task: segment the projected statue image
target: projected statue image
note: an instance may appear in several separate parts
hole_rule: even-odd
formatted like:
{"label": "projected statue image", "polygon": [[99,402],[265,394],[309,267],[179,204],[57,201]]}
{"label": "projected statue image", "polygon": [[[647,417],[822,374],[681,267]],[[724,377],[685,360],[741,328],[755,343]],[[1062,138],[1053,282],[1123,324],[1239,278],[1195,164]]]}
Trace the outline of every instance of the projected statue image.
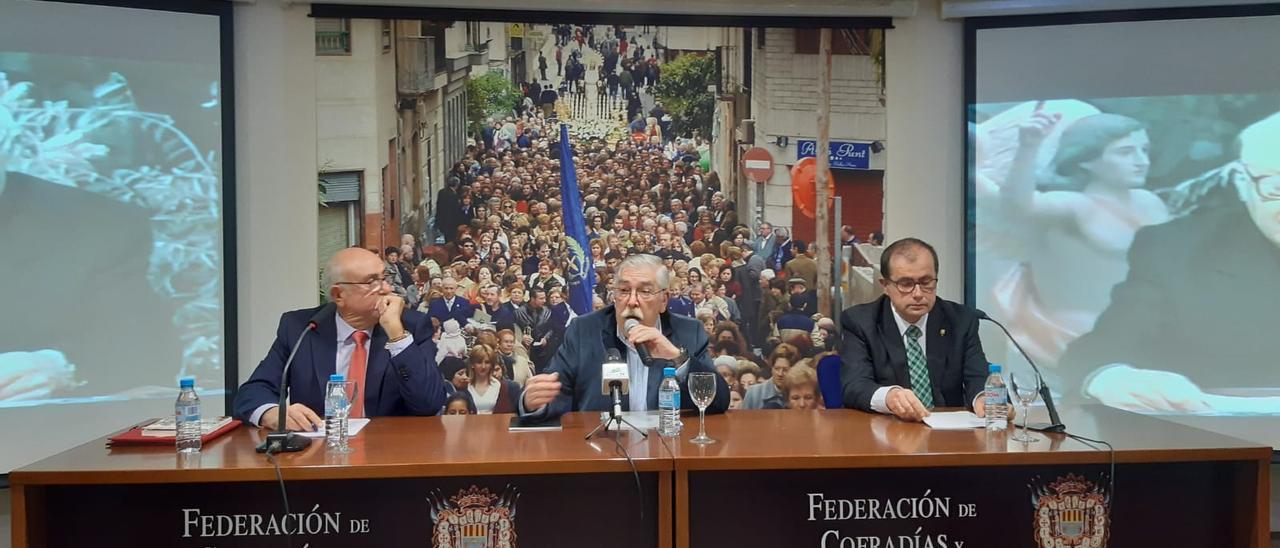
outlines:
{"label": "projected statue image", "polygon": [[[1017,128],[1017,140],[1006,177],[990,182],[996,195],[987,199],[998,204],[999,214],[1011,225],[1021,227],[1017,235],[1020,260],[1010,265],[1006,273],[994,279],[991,291],[998,317],[1007,318],[1038,360],[1049,366],[1056,362],[1068,343],[1092,328],[1095,319],[1108,304],[1111,287],[1125,278],[1128,269],[1126,254],[1138,229],[1169,220],[1168,209],[1157,195],[1145,187],[1150,166],[1150,139],[1143,125],[1130,117],[1104,113],[1085,114],[1065,123],[1062,112],[1049,112],[1040,101]],[[1052,154],[1043,174],[1037,169],[1047,154]],[[1056,139],[1056,149],[1043,150],[1052,145],[1045,143],[1052,134]]]}
{"label": "projected statue image", "polygon": [[1091,331],[1071,344],[1059,364],[1072,375],[1070,389],[1108,405],[1142,412],[1218,414],[1280,414],[1280,337],[1275,337],[1276,311],[1280,309],[1280,112],[1246,127],[1238,136],[1239,159],[1211,172],[1217,182],[1196,195],[1197,207],[1173,221],[1137,232],[1128,255],[1129,274],[1114,290],[1110,304]]}
{"label": "projected statue image", "polygon": [[0,341],[0,406],[170,394],[176,376],[199,373],[205,386],[221,382],[221,284],[219,179],[214,155],[200,152],[169,115],[141,110],[127,81],[118,72],[93,82],[90,71],[77,80],[60,75],[85,64],[80,58],[65,60],[6,53],[0,65],[26,67],[45,84],[14,79],[0,70],[0,258],[0,295],[9,319]]}

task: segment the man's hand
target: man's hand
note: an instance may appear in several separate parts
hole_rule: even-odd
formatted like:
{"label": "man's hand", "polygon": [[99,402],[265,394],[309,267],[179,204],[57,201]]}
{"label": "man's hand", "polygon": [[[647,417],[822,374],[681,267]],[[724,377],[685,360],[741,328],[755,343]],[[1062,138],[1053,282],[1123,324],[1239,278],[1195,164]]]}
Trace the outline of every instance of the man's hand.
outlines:
{"label": "man's hand", "polygon": [[542,374],[531,376],[525,384],[523,396],[524,400],[524,408],[526,412],[535,412],[554,400],[560,393],[562,384],[558,381],[558,373]]}
{"label": "man's hand", "polygon": [[[314,431],[325,422],[313,411],[303,404],[299,403],[293,403],[286,410],[286,416],[287,430],[294,431]],[[278,418],[279,410],[278,406],[272,406],[259,418],[259,427],[270,430],[276,430],[278,425]]]}
{"label": "man's hand", "polygon": [[67,362],[62,352],[46,349],[33,352],[0,352],[0,402],[40,399],[52,396],[56,390],[73,387],[75,383],[73,379],[75,367]]}
{"label": "man's hand", "polygon": [[905,421],[919,422],[931,414],[920,401],[913,391],[908,389],[896,387],[890,390],[885,399],[886,406],[892,414]]}
{"label": "man's hand", "polygon": [[401,318],[405,303],[402,297],[392,294],[382,296],[378,304],[379,314],[380,312],[379,322],[383,329],[387,334],[389,339],[394,340],[400,338],[405,331],[402,324]]}
{"label": "man's hand", "polygon": [[1099,373],[1086,388],[1086,393],[1108,406],[1136,412],[1161,413],[1200,413],[1212,411],[1207,395],[1185,376],[1171,372],[1135,368],[1125,365],[1117,365]]}
{"label": "man's hand", "polygon": [[627,331],[627,339],[634,346],[644,345],[649,351],[650,356],[655,359],[672,360],[678,357],[681,350],[676,346],[656,328],[639,324]]}

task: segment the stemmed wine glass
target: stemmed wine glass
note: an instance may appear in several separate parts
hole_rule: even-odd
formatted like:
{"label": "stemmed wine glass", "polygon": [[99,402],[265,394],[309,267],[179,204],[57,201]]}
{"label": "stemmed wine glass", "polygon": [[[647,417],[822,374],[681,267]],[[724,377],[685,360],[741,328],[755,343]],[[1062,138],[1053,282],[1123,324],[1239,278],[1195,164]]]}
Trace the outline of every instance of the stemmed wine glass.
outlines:
{"label": "stemmed wine glass", "polygon": [[705,428],[705,410],[715,397],[717,385],[716,380],[716,373],[708,372],[694,372],[689,375],[688,386],[691,398],[699,410],[700,418],[699,434],[690,440],[693,444],[713,444],[715,440],[706,435]]}
{"label": "stemmed wine glass", "polygon": [[1021,432],[1015,432],[1010,439],[1024,443],[1037,442],[1037,438],[1031,437],[1027,431],[1027,425],[1029,414],[1029,407],[1038,397],[1041,385],[1039,376],[1032,372],[1012,372],[1009,377],[1011,390],[1016,399],[1022,406],[1022,425]]}

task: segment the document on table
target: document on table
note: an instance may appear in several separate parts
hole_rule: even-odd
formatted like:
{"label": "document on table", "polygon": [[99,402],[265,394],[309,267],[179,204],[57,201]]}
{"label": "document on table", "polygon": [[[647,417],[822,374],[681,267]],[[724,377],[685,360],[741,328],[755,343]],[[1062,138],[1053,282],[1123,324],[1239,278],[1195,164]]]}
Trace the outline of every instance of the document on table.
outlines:
{"label": "document on table", "polygon": [[[369,418],[350,418],[348,421],[348,437],[353,438],[372,420]],[[323,423],[317,431],[307,431],[299,432],[300,435],[310,438],[323,438],[327,435]]]}
{"label": "document on table", "polygon": [[[655,411],[624,411],[622,417],[633,426],[641,431],[654,430],[658,429],[659,419],[659,414]],[[630,427],[625,425],[620,425],[616,422],[609,424],[608,430],[630,429]],[[607,420],[609,416],[609,412],[602,412],[600,416],[602,421]]]}
{"label": "document on table", "polygon": [[924,422],[933,429],[942,430],[964,430],[985,427],[985,419],[978,417],[973,413],[968,411],[958,411],[954,412],[935,412],[924,418]]}

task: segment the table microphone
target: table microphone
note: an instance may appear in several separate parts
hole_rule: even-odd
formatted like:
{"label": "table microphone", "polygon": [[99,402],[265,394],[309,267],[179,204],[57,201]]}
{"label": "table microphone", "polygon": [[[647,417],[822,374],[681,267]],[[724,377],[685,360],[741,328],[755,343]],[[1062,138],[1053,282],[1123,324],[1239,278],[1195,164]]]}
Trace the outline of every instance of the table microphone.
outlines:
{"label": "table microphone", "polygon": [[[647,366],[651,365],[652,359],[647,348],[644,344],[635,344],[634,346],[643,364]],[[632,318],[628,318],[624,324],[624,336],[629,336],[629,333],[632,329],[641,325],[638,319]]]}
{"label": "table microphone", "polygon": [[286,403],[288,374],[290,366],[307,334],[317,329],[320,323],[333,315],[336,309],[336,305],[332,303],[327,303],[314,313],[295,343],[284,365],[279,386],[278,421],[276,430],[268,434],[266,440],[256,448],[256,452],[263,453],[295,452],[304,450],[311,442],[310,438],[288,431],[287,426],[287,414]]}
{"label": "table microphone", "polygon": [[1064,432],[1067,428],[1062,424],[1050,391],[1039,369],[1028,354],[1011,334],[1004,325],[988,315],[984,311],[974,308],[979,319],[988,321],[998,326],[1032,368],[1036,375],[1040,385],[1040,395],[1049,414],[1050,423],[1034,423],[1026,427],[1032,430],[1044,432]]}
{"label": "table microphone", "polygon": [[611,412],[611,417],[620,417],[622,413],[622,395],[629,394],[629,368],[627,363],[623,360],[619,351],[612,347],[606,349],[606,360],[602,365],[602,395],[612,395],[613,406]]}

